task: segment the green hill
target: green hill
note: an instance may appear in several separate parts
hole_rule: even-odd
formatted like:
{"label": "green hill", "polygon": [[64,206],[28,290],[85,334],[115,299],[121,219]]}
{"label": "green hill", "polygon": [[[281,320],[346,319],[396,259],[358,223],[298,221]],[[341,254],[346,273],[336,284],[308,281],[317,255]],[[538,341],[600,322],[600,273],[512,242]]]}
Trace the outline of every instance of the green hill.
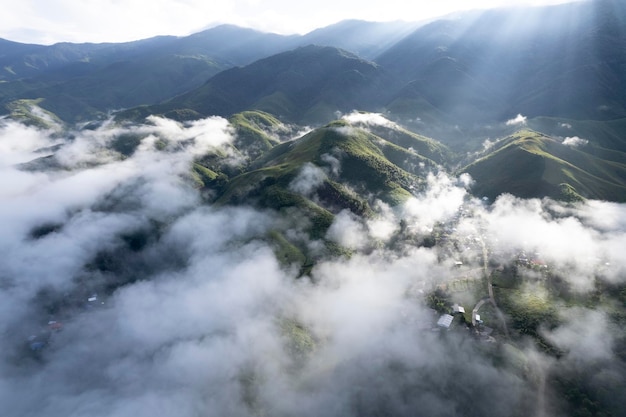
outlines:
{"label": "green hill", "polygon": [[281,137],[290,132],[290,129],[270,114],[258,111],[246,111],[232,116],[229,120],[231,124],[235,129],[236,135],[235,147],[246,154],[252,161],[269,150],[280,142]]}
{"label": "green hill", "polygon": [[335,111],[347,112],[357,108],[368,110],[378,110],[382,105],[393,82],[376,64],[359,58],[351,53],[336,48],[311,45],[275,55],[255,62],[247,66],[229,69],[218,74],[200,87],[162,104],[132,110],[120,113],[120,117],[134,118],[156,113],[165,113],[178,109],[189,109],[203,116],[214,115],[228,116],[246,110],[259,110],[273,114],[282,120],[299,123],[325,123],[335,118]]}
{"label": "green hill", "polygon": [[[214,200],[217,205],[255,204],[259,207],[285,212],[285,218],[298,219],[306,224],[305,231],[316,239],[323,239],[336,213],[346,209],[358,215],[367,217],[371,215],[373,204],[379,199],[393,206],[403,202],[422,186],[426,173],[438,166],[436,162],[428,158],[345,121],[337,121],[315,130],[295,140],[277,143],[267,138],[266,129],[278,126],[272,116],[257,112],[247,112],[233,116],[235,122],[246,134],[245,147],[253,146],[256,150],[263,146],[270,147],[236,175],[230,175],[217,189]],[[212,172],[219,172],[219,167],[201,161],[197,162]],[[216,183],[210,177],[205,186],[214,187]]]}
{"label": "green hill", "polygon": [[[233,115],[230,120],[238,136],[233,145],[232,152],[214,151],[196,159],[189,178],[215,206],[247,205],[278,211],[285,223],[276,227],[267,239],[280,255],[287,260],[297,259],[305,272],[319,256],[344,254],[345,250],[325,237],[336,215],[345,209],[362,218],[373,216],[375,203],[380,200],[392,206],[400,204],[424,186],[427,173],[439,166],[436,162],[418,153],[343,120],[333,122],[294,140],[286,140],[280,132],[289,133],[289,128],[267,113],[256,111],[248,111]],[[247,156],[244,163],[235,167],[226,163],[235,154]],[[313,252],[307,243],[308,238],[321,242]],[[415,145],[418,139],[413,137],[409,145]],[[287,234],[287,230],[297,230],[298,233]],[[408,135],[398,128],[398,135]],[[304,242],[297,236],[307,236]]]}
{"label": "green hill", "polygon": [[384,138],[388,141],[407,150],[414,152],[439,164],[445,164],[449,162],[452,155],[450,150],[440,142],[434,139],[418,134],[396,124],[390,122],[389,124],[373,124],[361,123],[355,122],[355,126],[361,127],[376,135]]}
{"label": "green hill", "polygon": [[[274,147],[252,163],[249,170],[231,181],[219,201],[224,202],[241,201],[258,192],[264,193],[263,188],[269,185],[288,189],[305,164],[311,164],[323,171],[322,185],[322,194],[327,195],[328,199],[318,195],[320,201],[327,200],[327,204],[322,203],[327,210],[334,212],[346,208],[353,209],[358,206],[358,211],[366,210],[367,202],[377,197],[391,204],[397,204],[409,195],[408,190],[419,184],[420,168],[419,163],[427,162],[430,167],[436,166],[435,162],[417,154],[411,153],[380,137],[342,121],[338,121],[313,131],[294,141],[283,143]],[[398,164],[392,162],[398,154],[411,163],[398,160]],[[336,160],[340,165],[340,169],[334,169],[331,160]],[[267,200],[267,204],[276,205]],[[406,169],[400,168],[404,164]]]}
{"label": "green hill", "polygon": [[547,196],[559,199],[588,198],[616,201],[626,201],[626,163],[607,160],[581,150],[564,145],[559,141],[540,133],[529,130],[522,130],[502,141],[496,149],[461,170],[470,174],[476,182],[473,192],[493,199],[503,192],[526,198]]}

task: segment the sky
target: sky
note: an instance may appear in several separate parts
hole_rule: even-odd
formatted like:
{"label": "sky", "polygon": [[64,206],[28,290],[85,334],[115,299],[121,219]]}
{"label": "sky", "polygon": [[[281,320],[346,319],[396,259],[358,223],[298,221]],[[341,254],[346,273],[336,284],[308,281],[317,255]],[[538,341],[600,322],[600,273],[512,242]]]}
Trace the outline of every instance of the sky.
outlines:
{"label": "sky", "polygon": [[155,0],[149,3],[141,0],[22,0],[5,3],[0,14],[0,38],[26,43],[51,44],[58,42],[120,42],[142,39],[159,35],[185,36],[222,23],[229,23],[282,34],[303,33],[346,19],[357,19],[373,21],[391,21],[395,20],[420,21],[464,10],[489,8],[518,5],[530,5],[535,6],[568,2],[568,0],[449,0],[408,2],[404,0],[388,0],[384,2],[364,2],[359,0],[335,1],[331,0],[301,1],[297,2],[286,0],[230,0],[226,1],[184,0]]}

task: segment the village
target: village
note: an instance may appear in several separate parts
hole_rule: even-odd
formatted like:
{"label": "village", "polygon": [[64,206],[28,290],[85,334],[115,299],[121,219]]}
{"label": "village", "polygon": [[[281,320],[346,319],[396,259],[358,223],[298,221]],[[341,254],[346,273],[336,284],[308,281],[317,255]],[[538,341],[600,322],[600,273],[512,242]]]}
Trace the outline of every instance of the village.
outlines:
{"label": "village", "polygon": [[543,259],[541,253],[523,248],[503,250],[492,243],[498,240],[488,235],[473,212],[472,206],[462,206],[450,221],[437,225],[433,231],[441,262],[448,262],[453,272],[447,279],[432,282],[429,292],[424,287],[420,292],[426,296],[426,303],[430,308],[430,319],[427,328],[432,331],[465,331],[481,342],[492,343],[510,338],[508,319],[500,308],[497,293],[506,295],[507,307],[511,304],[509,298],[524,283],[533,282],[543,286],[550,280],[554,280],[555,273]]}
{"label": "village", "polygon": [[75,308],[84,311],[89,311],[103,307],[106,303],[101,296],[100,298],[96,292],[85,296],[75,295],[66,295],[64,302],[65,306],[56,306],[50,309],[47,320],[42,320],[41,324],[33,326],[28,334],[24,343],[24,347],[30,354],[30,356],[37,359],[44,349],[54,343],[56,335],[64,329],[65,322],[70,319],[68,311]]}

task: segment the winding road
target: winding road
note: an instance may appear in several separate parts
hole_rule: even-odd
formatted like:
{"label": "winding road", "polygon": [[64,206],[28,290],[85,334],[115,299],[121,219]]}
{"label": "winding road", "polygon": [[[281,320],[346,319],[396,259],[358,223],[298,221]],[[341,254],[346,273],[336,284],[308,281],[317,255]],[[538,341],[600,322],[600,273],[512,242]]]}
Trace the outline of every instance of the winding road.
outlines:
{"label": "winding road", "polygon": [[509,334],[504,315],[498,307],[495,299],[491,277],[488,267],[488,251],[481,235],[479,233],[479,241],[482,248],[483,258],[483,274],[486,280],[488,289],[488,296],[482,299],[477,303],[472,312],[472,325],[476,327],[476,316],[479,310],[486,302],[490,302],[493,306],[499,319],[501,322],[506,338],[509,338]]}
{"label": "winding road", "polygon": [[[479,240],[482,247],[483,257],[483,273],[487,283],[488,289],[488,296],[480,299],[472,311],[472,325],[476,327],[476,316],[479,310],[485,303],[489,302],[493,305],[497,315],[502,324],[505,335],[508,340],[509,336],[508,328],[503,314],[498,307],[495,299],[491,277],[488,267],[488,252],[481,235]],[[545,400],[546,394],[546,382],[548,371],[537,358],[534,358],[532,365],[535,369],[538,376],[537,387],[537,402],[536,417],[546,417],[546,404]]]}

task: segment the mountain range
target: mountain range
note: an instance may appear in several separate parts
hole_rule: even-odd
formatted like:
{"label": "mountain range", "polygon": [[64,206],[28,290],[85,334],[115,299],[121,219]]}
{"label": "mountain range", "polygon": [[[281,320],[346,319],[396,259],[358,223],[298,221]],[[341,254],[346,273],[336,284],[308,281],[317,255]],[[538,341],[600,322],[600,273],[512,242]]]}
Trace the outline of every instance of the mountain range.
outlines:
{"label": "mountain range", "polygon": [[621,0],[594,0],[548,7],[474,11],[420,23],[345,21],[301,35],[283,36],[225,24],[185,37],[163,36],[129,43],[28,45],[0,39],[0,169],[2,173],[0,296],[3,318],[0,322],[0,415],[157,415],[494,416],[624,416],[626,365],[626,119],[626,7]]}
{"label": "mountain range", "polygon": [[[120,44],[84,44],[28,45],[2,40],[0,44],[0,100],[6,115],[45,126],[45,118],[74,123],[115,116],[118,122],[137,122],[154,113],[183,122],[215,115],[231,118],[246,111],[262,111],[287,124],[322,128],[352,110],[380,113],[409,131],[429,137],[453,149],[439,165],[455,172],[468,172],[476,179],[476,193],[493,198],[506,191],[523,197],[592,198],[625,201],[623,181],[626,170],[624,128],[626,117],[626,32],[620,22],[626,21],[626,6],[620,1],[599,0],[539,8],[498,10],[470,13],[426,23],[344,21],[303,35],[282,36],[229,25],[219,26],[184,38],[166,36]],[[498,144],[483,149],[484,142]]]}

